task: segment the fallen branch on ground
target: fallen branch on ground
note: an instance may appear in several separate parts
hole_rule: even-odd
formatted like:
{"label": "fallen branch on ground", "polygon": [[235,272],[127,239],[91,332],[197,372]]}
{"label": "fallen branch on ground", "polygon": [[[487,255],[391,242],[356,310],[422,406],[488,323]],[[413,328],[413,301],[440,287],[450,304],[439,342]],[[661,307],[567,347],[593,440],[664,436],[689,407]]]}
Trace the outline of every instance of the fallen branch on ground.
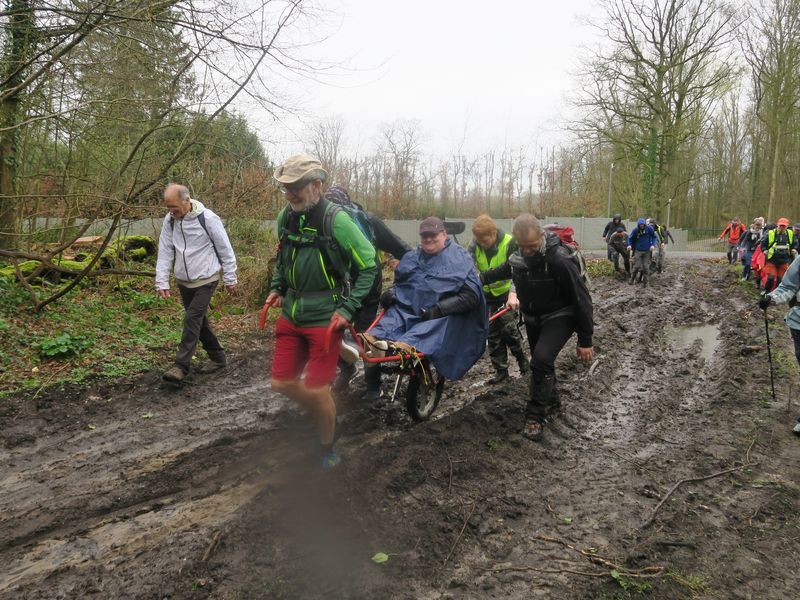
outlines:
{"label": "fallen branch on ground", "polygon": [[201,560],[201,562],[206,562],[210,557],[213,552],[217,546],[222,536],[222,530],[217,530],[212,537],[212,539]]}
{"label": "fallen branch on ground", "polygon": [[745,464],[714,473],[706,476],[700,477],[682,479],[673,485],[656,506],[653,510],[650,516],[639,528],[642,529],[649,527],[653,522],[657,513],[669,497],[682,485],[686,483],[704,481],[753,466],[757,466],[758,462],[747,462]]}
{"label": "fallen branch on ground", "polygon": [[581,549],[568,542],[557,538],[546,536],[533,536],[539,540],[559,544],[564,547],[580,554],[591,562],[600,565],[627,577],[651,577],[663,573],[664,567],[654,566],[633,570],[627,569],[593,552]]}
{"label": "fallen branch on ground", "polygon": [[461,538],[468,523],[470,519],[474,512],[477,505],[477,500],[474,500],[472,506],[472,507],[464,522],[459,534],[451,547],[449,552],[444,561],[441,568],[444,568],[452,555],[454,551],[456,546]]}

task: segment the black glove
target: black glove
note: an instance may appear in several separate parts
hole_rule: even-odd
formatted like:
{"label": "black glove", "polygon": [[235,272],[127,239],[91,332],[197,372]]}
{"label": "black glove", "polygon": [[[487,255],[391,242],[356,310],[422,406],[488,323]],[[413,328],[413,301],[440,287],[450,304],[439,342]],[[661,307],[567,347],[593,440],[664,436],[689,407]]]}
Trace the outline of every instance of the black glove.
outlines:
{"label": "black glove", "polygon": [[766,294],[762,295],[758,303],[759,307],[763,310],[766,310],[770,305],[772,301],[772,300],[771,296],[770,296]]}
{"label": "black glove", "polygon": [[379,300],[380,305],[383,309],[387,309],[391,306],[396,302],[396,291],[394,285],[383,292]]}
{"label": "black glove", "polygon": [[441,310],[437,303],[436,304],[424,310],[423,310],[420,316],[423,321],[427,321],[433,319],[441,318],[443,315]]}

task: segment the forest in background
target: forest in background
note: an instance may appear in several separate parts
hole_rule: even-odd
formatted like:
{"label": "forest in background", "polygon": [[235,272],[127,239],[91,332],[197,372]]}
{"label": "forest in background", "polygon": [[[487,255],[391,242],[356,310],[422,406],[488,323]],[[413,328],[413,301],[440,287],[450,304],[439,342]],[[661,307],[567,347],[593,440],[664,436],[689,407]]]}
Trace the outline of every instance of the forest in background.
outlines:
{"label": "forest in background", "polygon": [[[310,117],[306,138],[297,147],[317,154],[330,169],[333,178],[370,209],[389,217],[472,216],[484,211],[501,218],[526,210],[545,215],[604,216],[610,197],[612,210],[628,217],[651,215],[664,219],[668,200],[675,227],[714,228],[732,216],[800,217],[794,214],[800,183],[800,0],[752,0],[744,4],[711,0],[604,0],[605,21],[594,24],[598,39],[577,76],[578,90],[572,98],[578,117],[568,124],[573,140],[559,147],[496,147],[469,154],[465,139],[444,156],[426,153],[421,123],[403,116],[376,131],[370,143],[355,152],[347,141],[344,121],[334,116]],[[55,259],[82,231],[75,219],[111,218],[110,243],[119,224],[130,218],[161,215],[161,192],[168,181],[181,181],[222,216],[261,219],[273,216],[283,201],[271,181],[273,167],[283,156],[269,156],[262,142],[270,132],[256,132],[236,106],[243,97],[278,119],[287,108],[275,82],[288,73],[312,72],[314,67],[299,60],[296,40],[324,15],[302,0],[197,2],[186,0],[5,0],[0,16],[2,27],[2,65],[0,75],[0,260]],[[35,216],[66,219],[44,230],[29,225]]]}

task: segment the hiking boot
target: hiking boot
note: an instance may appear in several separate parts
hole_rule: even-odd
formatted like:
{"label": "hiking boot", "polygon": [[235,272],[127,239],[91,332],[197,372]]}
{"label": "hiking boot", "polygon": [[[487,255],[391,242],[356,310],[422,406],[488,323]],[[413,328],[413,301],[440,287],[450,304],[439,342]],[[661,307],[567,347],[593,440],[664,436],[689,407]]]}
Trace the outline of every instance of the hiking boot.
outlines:
{"label": "hiking boot", "polygon": [[225,368],[227,365],[227,361],[225,355],[221,355],[213,358],[209,356],[209,361],[200,367],[194,370],[199,373],[206,374],[213,373],[220,370]]}
{"label": "hiking boot", "polygon": [[518,363],[521,375],[526,375],[530,373],[530,364],[528,360],[524,358],[518,359]]}
{"label": "hiking boot", "polygon": [[357,367],[353,364],[346,363],[341,367],[338,375],[333,385],[333,389],[336,391],[341,391],[347,388],[357,371]]}
{"label": "hiking boot", "polygon": [[546,422],[541,420],[527,420],[521,434],[528,439],[534,441],[541,440]]}
{"label": "hiking boot", "polygon": [[501,383],[505,381],[509,378],[509,373],[507,369],[496,371],[493,377],[489,380],[488,384],[497,384]]}
{"label": "hiking boot", "polygon": [[377,402],[382,396],[382,390],[379,388],[375,389],[367,389],[361,399],[365,402],[370,402],[368,403]]}
{"label": "hiking boot", "polygon": [[321,461],[321,467],[323,471],[331,470],[337,467],[341,462],[341,458],[336,452],[331,450],[322,454]]}
{"label": "hiking boot", "polygon": [[629,285],[633,285],[635,281],[635,275],[636,274],[632,275],[628,281]]}
{"label": "hiking boot", "polygon": [[162,374],[162,380],[173,383],[181,383],[185,378],[186,374],[181,367],[175,365]]}

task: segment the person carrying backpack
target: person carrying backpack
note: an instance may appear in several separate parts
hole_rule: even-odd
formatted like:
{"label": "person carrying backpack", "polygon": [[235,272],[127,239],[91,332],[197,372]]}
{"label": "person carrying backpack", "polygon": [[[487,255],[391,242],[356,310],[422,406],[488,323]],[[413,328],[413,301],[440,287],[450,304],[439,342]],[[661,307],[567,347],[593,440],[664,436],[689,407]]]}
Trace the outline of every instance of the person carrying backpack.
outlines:
{"label": "person carrying backpack", "polygon": [[745,281],[749,280],[752,266],[753,254],[760,243],[763,232],[764,219],[758,216],[753,222],[748,231],[740,237],[739,246],[742,256],[742,263],[743,267],[741,280]]}
{"label": "person carrying backpack", "polygon": [[[759,307],[766,311],[772,302],[783,303],[788,303],[790,308],[784,319],[789,329],[793,340],[796,359],[800,365],[800,301],[800,257],[796,257],[786,271],[780,285],[772,292],[764,293],[759,302]],[[800,436],[800,417],[793,429],[793,433]]]}
{"label": "person carrying backpack", "polygon": [[[602,237],[608,245],[611,236],[616,232],[619,227],[622,227],[625,232],[625,226],[622,220],[621,214],[615,214],[612,219],[612,220],[607,223],[603,230]],[[609,246],[607,249],[607,260],[612,261],[613,251]]]}
{"label": "person carrying backpack", "polygon": [[523,316],[532,358],[529,394],[522,435],[535,441],[542,436],[545,426],[560,412],[560,403],[555,374],[555,360],[573,333],[577,334],[577,357],[584,362],[590,362],[594,354],[592,345],[593,327],[593,308],[590,294],[575,257],[563,244],[557,234],[545,231],[534,215],[525,213],[515,219],[512,230],[518,248],[503,265],[481,273],[481,281],[485,286],[511,278],[517,294],[517,307]]}
{"label": "person carrying backpack", "polygon": [[322,468],[333,468],[341,461],[333,448],[336,435],[336,409],[330,385],[334,379],[343,331],[354,318],[373,285],[377,271],[374,248],[344,210],[322,198],[322,185],[328,175],[319,160],[309,154],[291,156],[273,175],[289,202],[278,215],[277,226],[279,245],[277,261],[265,306],[281,307],[281,315],[276,323],[272,373],[272,389],[287,396],[305,408],[316,423],[321,449]]}
{"label": "person carrying backpack", "polygon": [[167,186],[164,193],[164,203],[169,212],[165,217],[161,228],[156,266],[155,286],[162,299],[170,298],[170,270],[174,271],[176,282],[185,311],[181,340],[177,351],[174,365],[163,374],[164,381],[174,384],[182,383],[191,368],[192,357],[199,341],[207,353],[211,363],[204,371],[209,372],[226,367],[226,355],[208,320],[207,313],[211,298],[221,278],[228,293],[235,293],[237,282],[237,265],[235,255],[221,220],[215,213],[196,200],[191,198],[187,187],[174,183]]}
{"label": "person carrying backpack", "polygon": [[[496,373],[489,381],[490,385],[500,383],[509,378],[507,350],[510,350],[516,359],[522,375],[526,375],[530,369],[529,362],[522,347],[520,333],[517,327],[517,314],[514,308],[489,322],[488,345],[490,359]],[[512,235],[499,230],[490,216],[484,214],[477,217],[472,228],[474,238],[468,247],[468,251],[472,257],[480,273],[505,263],[510,255],[518,249]],[[482,286],[490,314],[498,312],[508,303],[516,304],[516,294],[512,289],[512,283],[510,279]]]}
{"label": "person carrying backpack", "polygon": [[619,264],[620,256],[624,264],[624,270],[627,278],[631,276],[631,269],[630,260],[627,248],[627,244],[628,236],[624,228],[620,225],[614,233],[609,236],[608,246],[612,257],[615,270],[618,274],[622,272]]}
{"label": "person carrying backpack", "polygon": [[655,218],[649,218],[647,224],[652,227],[656,235],[658,241],[657,252],[653,266],[658,273],[664,272],[665,265],[666,245],[670,239],[674,245],[674,239],[668,229],[664,226],[658,224]]}
{"label": "person carrying backpack", "polygon": [[784,274],[793,258],[798,252],[798,241],[795,237],[792,229],[788,229],[789,223],[788,218],[780,218],[777,222],[777,228],[768,230],[762,237],[761,248],[765,256],[765,262],[763,270],[765,279],[765,291],[770,292],[780,284]]}
{"label": "person carrying backpack", "polygon": [[740,236],[745,233],[746,229],[738,217],[734,217],[717,239],[721,240],[727,236],[726,245],[727,243],[726,255],[729,263],[732,264],[738,259],[738,245]]}
{"label": "person carrying backpack", "polygon": [[[356,224],[375,249],[391,255],[399,262],[411,248],[408,244],[391,231],[380,217],[364,210],[362,206],[352,200],[344,187],[333,185],[324,195],[325,199],[342,207]],[[378,260],[378,264],[373,285],[353,319],[353,325],[357,332],[364,332],[372,323],[376,317],[382,291],[382,273]],[[373,403],[381,397],[381,373],[378,365],[365,365],[364,374],[366,390],[362,400]],[[355,363],[340,358],[338,363],[339,373],[333,385],[333,390],[341,390],[347,387],[356,372]]]}
{"label": "person carrying backpack", "polygon": [[637,272],[639,275],[639,280],[645,286],[647,286],[649,275],[649,268],[650,258],[654,247],[658,245],[658,240],[652,227],[646,224],[644,217],[637,220],[637,227],[629,234],[627,251],[633,254],[633,260],[632,273],[629,282],[631,284],[635,283]]}

